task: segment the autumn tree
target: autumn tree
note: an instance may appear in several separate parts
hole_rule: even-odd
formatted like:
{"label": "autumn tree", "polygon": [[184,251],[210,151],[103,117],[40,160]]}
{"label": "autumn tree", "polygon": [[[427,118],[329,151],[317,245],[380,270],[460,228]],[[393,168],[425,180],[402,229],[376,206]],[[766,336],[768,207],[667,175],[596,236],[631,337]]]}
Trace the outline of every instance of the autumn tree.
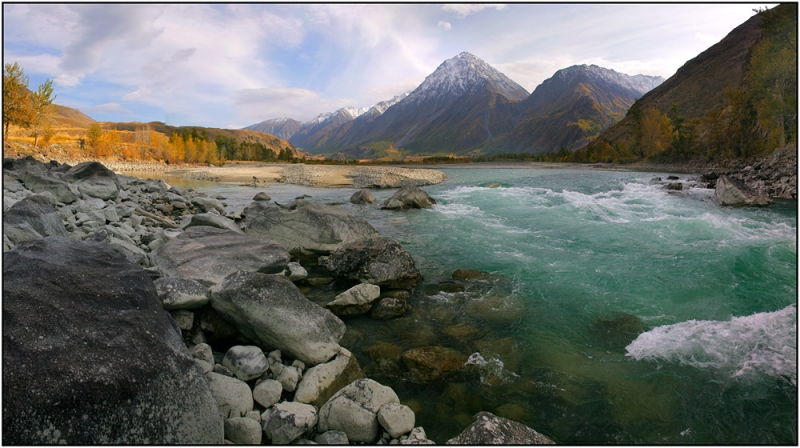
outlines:
{"label": "autumn tree", "polygon": [[102,135],[102,129],[98,123],[93,123],[88,130],[86,139],[93,151],[96,156],[97,154],[97,149],[101,139]]}
{"label": "autumn tree", "polygon": [[50,119],[55,107],[52,103],[56,97],[53,94],[52,80],[48,79],[38,87],[37,91],[30,93],[31,115],[31,124],[33,128],[34,142],[34,148],[37,146],[38,138],[44,127],[48,126]]}
{"label": "autumn tree", "polygon": [[12,64],[7,63],[4,65],[3,80],[3,115],[4,139],[8,138],[9,125],[12,124],[25,128],[29,128],[31,121],[31,115],[30,98],[28,94],[28,87],[29,79],[16,61]]}
{"label": "autumn tree", "polygon": [[639,130],[641,137],[640,146],[642,153],[645,157],[650,157],[664,152],[671,144],[674,137],[674,129],[670,119],[658,109],[650,107],[643,114],[639,126]]}

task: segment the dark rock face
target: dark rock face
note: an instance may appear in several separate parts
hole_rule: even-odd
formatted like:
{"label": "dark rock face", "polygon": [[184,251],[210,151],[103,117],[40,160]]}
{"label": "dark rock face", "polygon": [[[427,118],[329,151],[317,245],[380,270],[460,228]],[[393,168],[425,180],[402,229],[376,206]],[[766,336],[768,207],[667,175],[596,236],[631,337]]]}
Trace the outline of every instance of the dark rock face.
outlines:
{"label": "dark rock face", "polygon": [[413,186],[404,186],[383,203],[382,209],[389,209],[393,210],[402,209],[416,208],[418,209],[430,207],[437,202],[429,196],[425,191]]}
{"label": "dark rock face", "polygon": [[75,185],[80,192],[85,195],[105,200],[110,199],[115,199],[119,192],[120,185],[115,173],[107,168],[99,162],[85,162],[72,167],[62,175],[62,179]]}
{"label": "dark rock face", "polygon": [[223,283],[211,289],[211,303],[215,310],[228,321],[233,323],[241,334],[263,347],[276,348],[309,365],[314,365],[325,362],[337,354],[340,349],[338,342],[345,333],[345,324],[329,311],[308,300],[292,282],[282,275],[271,275],[240,271],[227,277]]}
{"label": "dark rock face", "polygon": [[245,208],[242,214],[245,218],[245,233],[263,236],[279,243],[293,254],[326,254],[344,244],[368,238],[379,237],[379,233],[367,222],[338,207],[324,205],[313,201],[303,199],[294,201],[285,207],[263,201],[254,202]]}
{"label": "dark rock face", "polygon": [[447,444],[472,445],[529,445],[556,444],[553,440],[526,426],[508,419],[496,416],[488,412],[480,412],[474,416],[474,423],[467,428],[458,436],[447,441]]}
{"label": "dark rock face", "polygon": [[364,283],[369,283],[388,288],[401,289],[410,289],[419,283],[423,279],[407,250],[398,243],[390,238],[381,237],[368,239],[344,245],[332,253],[327,259],[325,267],[336,276]]}
{"label": "dark rock face", "polygon": [[164,276],[189,278],[208,286],[222,282],[226,276],[239,270],[248,270],[256,272],[272,273],[283,272],[289,262],[289,254],[284,248],[274,242],[257,237],[207,226],[189,227],[181,234],[165,244],[151,254],[154,263],[161,271]]}
{"label": "dark rock face", "polygon": [[3,257],[3,444],[31,445],[48,443],[85,444],[221,444],[223,440],[223,423],[205,379],[183,343],[174,322],[162,308],[152,282],[141,268],[130,263],[106,244],[74,241],[66,238],[50,237],[22,243]]}
{"label": "dark rock face", "polygon": [[21,200],[13,205],[3,216],[4,232],[15,245],[36,235],[29,232],[33,230],[42,237],[49,236],[68,236],[59,214],[46,197],[39,195],[33,195]]}
{"label": "dark rock face", "polygon": [[595,339],[602,345],[608,348],[619,349],[623,349],[645,331],[644,323],[638,317],[625,313],[619,312],[607,316],[594,318],[590,325],[590,332]]}
{"label": "dark rock face", "polygon": [[65,204],[69,204],[76,201],[79,198],[80,194],[74,186],[62,180],[53,177],[45,173],[37,174],[29,171],[20,173],[19,178],[27,188],[36,193],[48,192],[52,193],[57,200]]}

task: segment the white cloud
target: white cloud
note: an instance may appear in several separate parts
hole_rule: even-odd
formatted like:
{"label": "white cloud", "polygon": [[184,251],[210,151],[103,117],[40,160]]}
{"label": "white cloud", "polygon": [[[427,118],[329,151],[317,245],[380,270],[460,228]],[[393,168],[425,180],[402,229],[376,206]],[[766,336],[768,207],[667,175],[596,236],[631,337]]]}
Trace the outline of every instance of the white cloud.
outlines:
{"label": "white cloud", "polygon": [[494,4],[490,5],[486,4],[447,4],[442,6],[442,10],[451,12],[455,12],[459,17],[465,17],[473,13],[481,11],[487,8],[494,8],[499,11],[506,9],[506,4]]}
{"label": "white cloud", "polygon": [[129,110],[124,108],[118,103],[106,103],[104,104],[95,105],[81,108],[82,112],[89,114],[101,113],[130,115],[133,113]]}
{"label": "white cloud", "polygon": [[148,95],[153,92],[151,89],[145,86],[141,86],[136,90],[126,95],[121,98],[122,101],[129,101],[136,100],[144,96]]}
{"label": "white cloud", "polygon": [[307,89],[297,88],[286,88],[273,86],[268,88],[244,89],[237,91],[234,95],[235,107],[243,116],[255,123],[272,118],[291,118],[301,121],[307,121],[324,112],[331,112],[347,105],[356,106],[356,101],[350,98],[325,98],[321,94]]}
{"label": "white cloud", "polygon": [[450,31],[452,27],[451,24],[451,23],[444,21],[439,21],[437,25],[439,27],[441,27],[447,31]]}

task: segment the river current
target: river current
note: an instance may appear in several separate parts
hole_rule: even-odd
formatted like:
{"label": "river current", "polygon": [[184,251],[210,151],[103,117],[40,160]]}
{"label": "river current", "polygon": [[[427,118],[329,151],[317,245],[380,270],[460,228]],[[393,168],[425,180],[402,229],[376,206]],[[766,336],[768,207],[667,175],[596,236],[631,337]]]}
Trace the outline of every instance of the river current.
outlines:
{"label": "river current", "polygon": [[[797,202],[783,201],[764,208],[722,208],[713,201],[713,190],[694,188],[672,193],[651,179],[665,174],[582,170],[484,169],[443,169],[449,176],[444,183],[423,188],[439,203],[430,209],[393,212],[347,202],[354,189],[320,189],[278,184],[259,189],[226,184],[170,182],[225,196],[229,210],[240,212],[257,191],[266,190],[273,199],[283,204],[304,193],[323,203],[336,202],[409,250],[426,281],[412,296],[413,312],[399,320],[379,321],[364,317],[347,319],[348,333],[343,341],[370,376],[391,387],[416,411],[417,423],[439,444],[463,431],[475,413],[484,410],[521,422],[565,444],[797,444]],[[375,367],[373,354],[383,343],[406,349],[422,345],[444,345],[468,355],[472,373],[434,384],[417,384]],[[459,267],[501,275],[499,284],[477,292],[441,291],[435,287]],[[395,190],[373,192],[380,203]]]}

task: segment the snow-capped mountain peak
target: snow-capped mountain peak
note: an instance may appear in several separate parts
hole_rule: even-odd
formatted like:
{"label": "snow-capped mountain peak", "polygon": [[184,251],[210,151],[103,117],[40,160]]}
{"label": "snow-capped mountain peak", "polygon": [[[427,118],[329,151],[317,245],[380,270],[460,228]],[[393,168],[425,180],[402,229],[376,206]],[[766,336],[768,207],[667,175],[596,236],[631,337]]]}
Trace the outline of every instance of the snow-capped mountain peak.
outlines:
{"label": "snow-capped mountain peak", "polygon": [[612,69],[603,68],[593,64],[591,65],[582,64],[573,66],[560,70],[552,77],[563,80],[566,84],[571,84],[575,78],[583,74],[595,77],[611,83],[620,85],[627,88],[635,91],[642,95],[664,82],[664,78],[658,76],[638,75],[632,76],[620,73]]}

